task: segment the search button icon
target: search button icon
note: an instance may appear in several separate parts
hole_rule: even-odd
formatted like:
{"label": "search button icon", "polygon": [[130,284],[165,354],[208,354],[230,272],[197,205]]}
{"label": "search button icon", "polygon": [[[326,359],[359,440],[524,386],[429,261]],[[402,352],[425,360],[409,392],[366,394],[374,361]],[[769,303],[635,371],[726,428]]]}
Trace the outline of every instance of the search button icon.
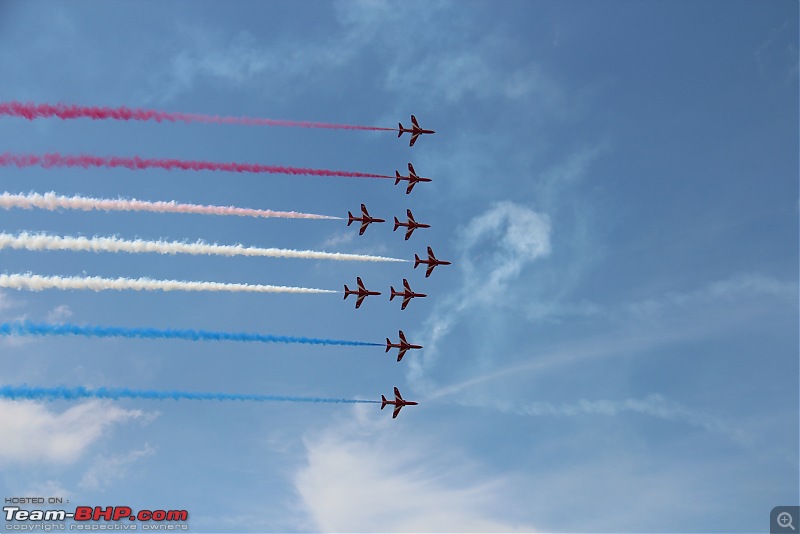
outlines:
{"label": "search button icon", "polygon": [[776,521],[780,527],[785,528],[790,528],[794,531],[795,529],[792,523],[793,519],[789,512],[781,512],[777,517]]}
{"label": "search button icon", "polygon": [[798,534],[795,523],[800,517],[800,507],[796,506],[779,506],[772,509],[770,516],[770,533],[773,534],[783,533],[781,534],[794,533]]}

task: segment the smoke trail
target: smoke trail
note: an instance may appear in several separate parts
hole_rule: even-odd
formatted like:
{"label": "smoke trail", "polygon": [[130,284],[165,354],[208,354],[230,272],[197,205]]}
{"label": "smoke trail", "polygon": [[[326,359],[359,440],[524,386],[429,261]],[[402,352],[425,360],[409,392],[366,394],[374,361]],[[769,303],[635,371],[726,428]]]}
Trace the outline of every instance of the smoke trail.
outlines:
{"label": "smoke trail", "polygon": [[71,289],[101,291],[106,290],[165,291],[201,291],[216,292],[220,291],[235,292],[270,293],[311,293],[322,294],[339,293],[341,291],[297,287],[265,285],[165,280],[158,280],[146,278],[131,279],[127,278],[76,277],[44,276],[28,274],[0,274],[0,287],[38,291],[46,289]]}
{"label": "smoke trail", "polygon": [[24,232],[16,236],[0,232],[0,248],[24,249],[36,251],[47,250],[61,250],[103,252],[112,252],[178,254],[260,257],[315,259],[345,261],[404,262],[408,260],[378,256],[271,248],[245,247],[239,244],[230,245],[207,244],[202,242],[192,243],[170,242],[165,241],[125,240],[114,237],[65,237],[42,234],[29,234]]}
{"label": "smoke trail", "polygon": [[294,212],[251,209],[234,207],[201,205],[177,203],[173,201],[167,202],[150,202],[133,199],[129,200],[121,199],[102,199],[78,196],[57,196],[55,192],[49,192],[44,195],[33,193],[27,195],[5,192],[0,195],[0,208],[6,209],[17,208],[29,209],[38,208],[53,211],[59,209],[71,209],[87,211],[95,210],[104,211],[124,211],[170,213],[185,213],[227,216],[243,216],[267,218],[326,219],[333,220],[342,220],[340,217]]}
{"label": "smoke trail", "polygon": [[267,402],[326,403],[350,404],[365,403],[381,403],[375,400],[284,396],[249,394],[204,393],[171,391],[133,390],[125,388],[104,388],[90,389],[83,387],[56,387],[50,388],[19,386],[1,386],[0,391],[0,397],[15,400],[19,399],[30,400],[46,399],[55,400],[73,400],[86,398],[105,399],[189,400],[244,401]]}
{"label": "smoke trail", "polygon": [[73,156],[56,153],[47,153],[43,155],[2,153],[0,157],[0,166],[15,166],[19,168],[34,166],[48,168],[79,167],[125,168],[133,170],[156,168],[167,170],[178,169],[182,170],[203,171],[300,175],[342,177],[395,179],[391,176],[368,173],[268,165],[244,163],[233,163],[169,159],[149,159],[136,157],[122,157],[116,156],[104,157],[84,155]]}
{"label": "smoke trail", "polygon": [[0,115],[21,117],[30,120],[55,117],[65,120],[81,118],[96,120],[118,120],[127,121],[134,120],[141,121],[232,124],[266,126],[298,127],[307,128],[377,131],[398,131],[393,128],[304,121],[280,120],[261,118],[207,115],[202,114],[158,111],[135,108],[121,107],[112,108],[108,107],[69,105],[65,104],[26,104],[14,101],[6,103],[0,103]]}
{"label": "smoke trail", "polygon": [[221,332],[185,329],[181,330],[168,329],[112,327],[85,325],[34,323],[26,321],[7,323],[0,323],[0,335],[7,336],[82,336],[87,337],[110,338],[118,337],[132,339],[174,339],[192,341],[226,341],[272,343],[352,346],[385,346],[379,343],[320,338],[315,338],[234,332]]}

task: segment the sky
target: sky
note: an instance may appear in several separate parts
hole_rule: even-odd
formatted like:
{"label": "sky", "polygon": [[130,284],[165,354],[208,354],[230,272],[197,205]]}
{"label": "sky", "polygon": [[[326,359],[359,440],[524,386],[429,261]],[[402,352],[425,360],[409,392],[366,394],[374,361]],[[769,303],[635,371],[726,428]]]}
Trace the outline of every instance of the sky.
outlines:
{"label": "sky", "polygon": [[[297,220],[154,213],[0,210],[3,232],[229,244],[388,256],[409,260],[429,247],[453,265],[437,267],[429,279],[411,263],[0,249],[0,274],[121,277],[284,285],[337,290],[361,277],[368,288],[383,292],[358,308],[340,294],[272,294],[0,289],[0,320],[261,333],[380,342],[402,331],[421,346],[398,363],[384,348],[78,337],[0,337],[0,385],[99,387],[377,400],[397,386],[414,405],[394,419],[377,405],[172,400],[0,400],[0,487],[2,496],[60,496],[76,505],[188,510],[194,532],[765,532],[771,508],[800,502],[798,355],[798,4],[791,1],[451,1],[165,2],[3,1],[0,7],[0,102],[62,103],[391,127],[415,114],[423,127],[437,130],[411,147],[394,133],[215,124],[0,118],[1,152],[112,155],[285,165],[392,175],[412,162],[420,175],[433,178],[407,195],[392,180],[146,169],[1,167],[2,191],[197,203],[345,216],[363,204],[388,223],[371,225],[362,237],[342,220]],[[418,221],[432,224],[405,241],[390,223],[411,208]],[[429,297],[413,300],[405,311],[387,293],[404,279]]]}

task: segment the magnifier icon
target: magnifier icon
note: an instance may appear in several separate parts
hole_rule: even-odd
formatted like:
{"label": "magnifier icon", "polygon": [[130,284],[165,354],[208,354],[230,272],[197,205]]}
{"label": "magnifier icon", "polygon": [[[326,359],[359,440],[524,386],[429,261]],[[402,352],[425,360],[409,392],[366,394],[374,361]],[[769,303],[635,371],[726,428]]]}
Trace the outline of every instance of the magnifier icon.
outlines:
{"label": "magnifier icon", "polygon": [[786,512],[782,512],[777,516],[776,520],[778,525],[783,528],[789,527],[793,531],[795,531],[795,528],[792,523],[792,517],[790,513]]}

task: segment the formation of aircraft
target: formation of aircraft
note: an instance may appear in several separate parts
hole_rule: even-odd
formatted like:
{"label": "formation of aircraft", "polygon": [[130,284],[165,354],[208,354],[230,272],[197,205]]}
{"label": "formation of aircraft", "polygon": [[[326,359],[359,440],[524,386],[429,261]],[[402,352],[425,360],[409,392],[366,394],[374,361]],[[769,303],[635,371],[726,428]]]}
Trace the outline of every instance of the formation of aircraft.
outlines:
{"label": "formation of aircraft", "polygon": [[394,219],[394,226],[393,231],[396,231],[401,225],[407,228],[405,236],[405,240],[409,239],[415,229],[420,228],[430,228],[429,224],[420,223],[416,222],[410,209],[407,209],[407,222],[400,222],[396,216]]}
{"label": "formation of aircraft", "polygon": [[[386,352],[393,348],[398,348],[397,361],[401,361],[408,350],[424,348],[420,345],[409,343],[403,331],[398,330],[399,338],[398,343],[392,343],[390,339],[386,337]],[[417,405],[417,401],[408,401],[403,398],[398,388],[394,386],[394,400],[389,400],[381,394],[381,411],[388,405],[394,405],[392,419],[396,418],[404,406]],[[415,116],[411,115],[412,128],[405,128],[402,123],[398,123],[398,139],[405,132],[410,134],[409,147],[413,146],[420,135],[425,134],[435,134],[433,130],[424,129],[420,127]],[[410,194],[416,184],[420,182],[431,182],[431,178],[418,177],[412,164],[408,162],[408,176],[402,176],[399,171],[395,172],[395,186],[402,181],[407,181],[406,194]],[[365,205],[361,203],[361,216],[357,217],[348,211],[348,227],[354,222],[361,222],[359,235],[363,235],[368,226],[372,223],[381,223],[386,221],[370,216]],[[397,297],[402,297],[401,311],[405,309],[412,298],[419,297],[427,297],[422,293],[417,293],[411,290],[407,279],[403,279],[403,291],[397,291],[394,287],[390,287],[390,301]],[[406,227],[405,240],[408,240],[417,228],[430,228],[429,224],[420,223],[415,220],[411,210],[407,208],[407,222],[402,222],[395,216],[393,232],[402,226]],[[380,295],[380,292],[367,290],[360,277],[357,277],[357,286],[356,290],[350,290],[346,284],[344,288],[344,299],[353,294],[357,296],[355,308],[359,308],[365,297],[371,295]],[[427,265],[425,277],[428,278],[437,265],[450,265],[450,262],[438,260],[429,245],[427,259],[421,259],[415,254],[414,269],[423,263]]]}
{"label": "formation of aircraft", "polygon": [[428,260],[421,260],[417,254],[415,254],[415,262],[414,266],[415,270],[420,264],[427,264],[427,268],[425,276],[426,278],[430,276],[434,269],[438,265],[451,265],[451,262],[447,261],[439,260],[435,257],[431,247],[427,246]]}
{"label": "formation of aircraft", "polygon": [[416,174],[412,164],[408,163],[409,176],[404,176],[400,175],[399,171],[396,170],[396,178],[395,185],[399,184],[401,180],[408,181],[408,186],[406,190],[406,194],[410,193],[415,185],[419,182],[430,182],[433,180],[430,178],[420,177]]}
{"label": "formation of aircraft", "polygon": [[403,279],[404,291],[396,291],[393,286],[390,286],[391,293],[390,296],[390,302],[395,297],[402,297],[403,299],[401,307],[401,310],[404,310],[407,306],[410,300],[411,299],[417,297],[427,297],[427,294],[417,293],[413,292],[410,287],[407,279]]}
{"label": "formation of aircraft", "polygon": [[399,128],[398,131],[398,137],[400,137],[403,133],[407,132],[411,134],[409,146],[413,146],[420,134],[433,134],[436,132],[432,130],[422,129],[419,125],[415,116],[412,113],[411,117],[412,127],[410,128],[404,128],[402,124],[398,123]]}
{"label": "formation of aircraft", "polygon": [[374,223],[382,223],[386,221],[383,219],[375,218],[370,216],[365,205],[366,204],[361,203],[361,209],[362,217],[354,217],[350,211],[348,211],[348,221],[347,226],[350,226],[353,222],[358,221],[362,223],[360,228],[359,235],[363,235],[369,224]]}
{"label": "formation of aircraft", "polygon": [[391,348],[398,348],[399,350],[397,358],[397,362],[400,362],[407,351],[411,349],[421,349],[424,348],[420,345],[411,344],[407,341],[403,331],[399,329],[399,342],[396,344],[391,343],[390,339],[386,337],[386,352],[388,353]]}
{"label": "formation of aircraft", "polygon": [[358,309],[361,305],[365,297],[371,295],[380,295],[380,292],[372,291],[367,290],[364,285],[360,277],[357,277],[357,289],[351,291],[345,283],[344,288],[344,300],[350,295],[357,295],[357,299],[356,301],[355,308]]}
{"label": "formation of aircraft", "polygon": [[400,411],[404,406],[411,405],[416,405],[419,403],[415,401],[408,401],[403,399],[397,387],[394,387],[395,400],[391,401],[386,399],[384,395],[381,396],[381,409],[384,409],[387,404],[394,405],[393,418],[396,418]]}

